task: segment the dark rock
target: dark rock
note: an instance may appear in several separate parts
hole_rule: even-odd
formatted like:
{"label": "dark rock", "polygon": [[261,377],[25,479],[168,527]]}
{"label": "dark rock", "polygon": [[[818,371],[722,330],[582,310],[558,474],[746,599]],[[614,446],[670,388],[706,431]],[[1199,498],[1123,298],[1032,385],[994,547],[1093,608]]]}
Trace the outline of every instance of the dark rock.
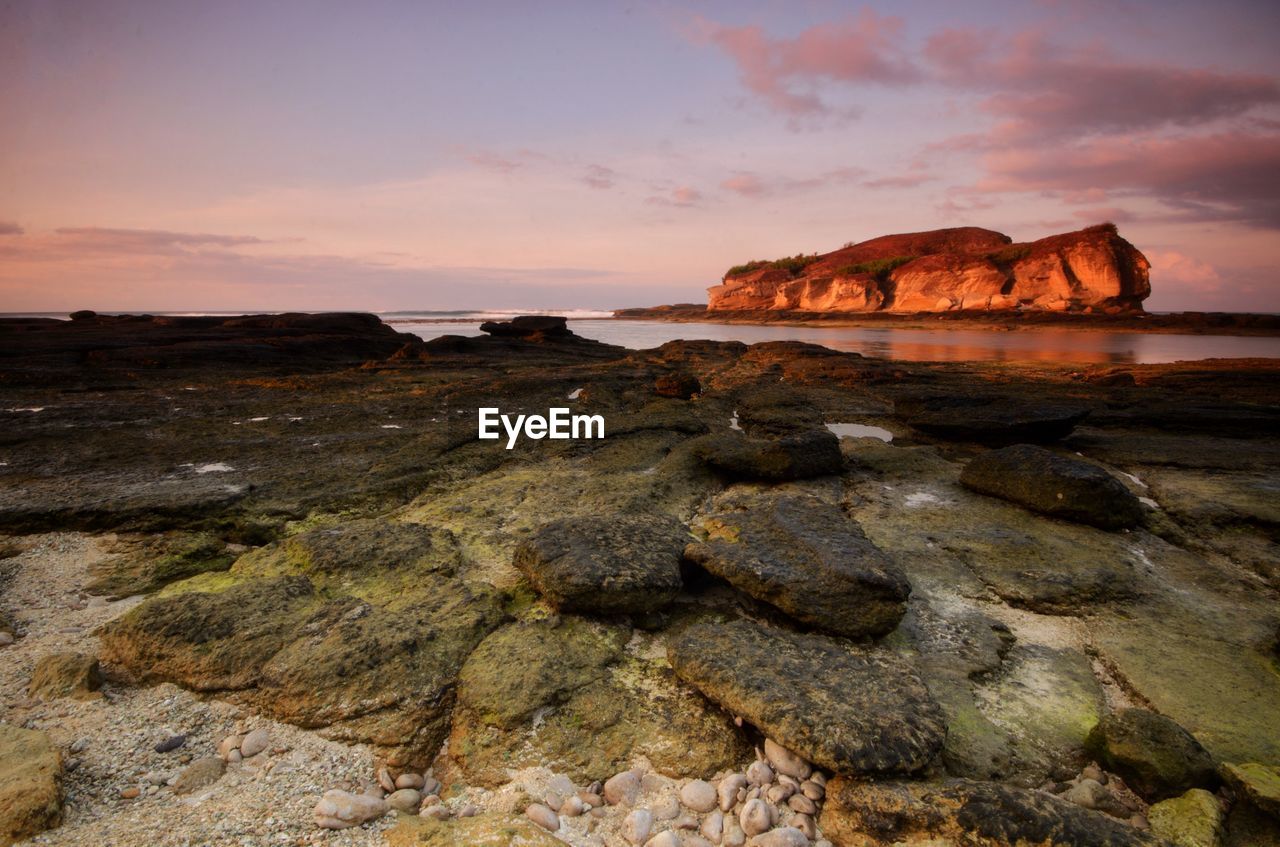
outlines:
{"label": "dark rock", "polygon": [[1085,523],[1105,529],[1127,528],[1137,525],[1142,519],[1143,509],[1137,498],[1122,484],[1103,469],[1088,462],[1060,455],[1034,445],[1016,445],[980,454],[969,462],[959,478],[963,485],[975,491],[1005,499],[1049,516]]}
{"label": "dark rock", "polygon": [[62,787],[63,767],[60,751],[44,732],[0,724],[0,844],[8,845],[58,825],[62,819],[63,795]]}
{"label": "dark rock", "polygon": [[97,317],[97,313],[92,310],[79,310],[69,314],[70,320],[75,321],[90,320]]}
{"label": "dark rock", "polygon": [[702,387],[697,377],[687,373],[664,374],[655,381],[655,392],[660,396],[676,399],[687,400],[701,392]]}
{"label": "dark rock", "polygon": [[[781,437],[807,430],[822,430],[824,426],[823,416],[807,394],[796,389],[776,381],[752,385],[747,389],[738,392],[736,403],[740,426],[748,436],[762,438]],[[750,356],[763,357],[769,345],[752,345]],[[788,347],[784,361],[797,354]]]}
{"label": "dark rock", "polygon": [[1046,793],[989,782],[957,780],[940,783],[918,782],[862,782],[839,777],[829,782],[820,821],[822,833],[836,844],[876,844],[937,842],[985,847],[1008,847],[1016,844],[1043,847],[1162,847],[1166,842],[1099,812],[1087,810]]}
{"label": "dark rock", "polygon": [[896,414],[917,430],[943,439],[955,441],[972,441],[1000,446],[1021,443],[1044,444],[1055,442],[1069,435],[1077,424],[1089,414],[1089,408],[1065,403],[1027,403],[1008,398],[972,396],[935,396],[918,398],[900,398],[895,405]]}
{"label": "dark rock", "polygon": [[680,556],[689,535],[676,519],[659,515],[615,515],[607,517],[565,518],[544,525],[515,549],[514,565],[525,573],[536,590],[557,608],[591,613],[620,614],[650,612],[668,604],[681,589]]}
{"label": "dark rock", "polygon": [[881,635],[892,630],[903,616],[911,586],[898,567],[867,539],[861,528],[839,508],[812,497],[768,496],[745,500],[740,508],[709,514],[702,519],[707,541],[687,545],[685,556],[755,598],[771,604],[800,621],[835,634],[850,636]]}
{"label": "dark rock", "polygon": [[29,696],[50,698],[72,697],[82,699],[97,696],[104,680],[97,659],[92,656],[73,652],[63,652],[46,655],[36,663],[28,688]]}
{"label": "dark rock", "polygon": [[923,769],[942,749],[946,728],[943,716],[909,659],[885,649],[858,647],[824,636],[792,633],[740,620],[723,624],[708,623],[689,626],[668,646],[668,657],[677,675],[724,708],[756,726],[769,738],[819,766],[840,774],[909,773]]}
{"label": "dark rock", "polygon": [[775,439],[752,438],[732,431],[703,436],[694,447],[695,453],[710,465],[734,478],[779,481],[803,479],[838,473],[844,468],[838,438],[827,429],[812,429]]}
{"label": "dark rock", "polygon": [[1218,783],[1218,776],[1211,756],[1190,733],[1169,718],[1144,709],[1131,708],[1103,717],[1086,738],[1085,749],[1107,770],[1120,775],[1133,790],[1151,802],[1177,796],[1192,788],[1214,789]]}
{"label": "dark rock", "polygon": [[567,318],[560,316],[519,316],[507,321],[488,321],[480,324],[480,331],[496,336],[527,338],[533,336],[570,336],[574,334],[567,328]]}
{"label": "dark rock", "polygon": [[188,736],[184,734],[179,734],[168,737],[155,745],[154,750],[158,753],[166,753],[171,752],[180,748],[186,743]]}

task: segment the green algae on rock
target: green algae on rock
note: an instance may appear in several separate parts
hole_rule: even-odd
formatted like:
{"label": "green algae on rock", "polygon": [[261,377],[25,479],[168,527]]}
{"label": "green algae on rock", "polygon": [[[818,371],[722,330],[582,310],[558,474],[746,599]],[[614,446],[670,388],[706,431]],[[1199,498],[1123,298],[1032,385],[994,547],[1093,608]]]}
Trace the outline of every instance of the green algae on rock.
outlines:
{"label": "green algae on rock", "polygon": [[26,839],[59,824],[62,818],[63,794],[62,784],[63,768],[61,753],[45,732],[0,724],[0,845],[4,847]]}
{"label": "green algae on rock", "polygon": [[677,674],[712,700],[760,729],[766,736],[812,762],[835,772],[852,774],[909,773],[921,770],[941,751],[946,731],[944,718],[910,660],[887,649],[859,647],[826,636],[798,634],[739,620],[727,623],[702,623],[689,626],[671,640],[667,653]]}
{"label": "green algae on rock", "polygon": [[35,665],[28,688],[29,695],[48,699],[66,697],[82,699],[100,696],[100,689],[104,680],[98,661],[95,657],[75,652],[60,652],[43,656]]}
{"label": "green algae on rock", "polygon": [[1129,708],[1105,717],[1090,731],[1085,748],[1103,767],[1122,776],[1128,785],[1145,798],[1157,800],[1179,795],[1191,788],[1215,788],[1218,780],[1213,759],[1194,737],[1170,718],[1139,708]]}
{"label": "green algae on rock", "polygon": [[1179,847],[1221,847],[1224,837],[1225,814],[1221,803],[1215,795],[1203,789],[1193,788],[1180,796],[1164,800],[1151,806],[1147,815],[1153,833]]}

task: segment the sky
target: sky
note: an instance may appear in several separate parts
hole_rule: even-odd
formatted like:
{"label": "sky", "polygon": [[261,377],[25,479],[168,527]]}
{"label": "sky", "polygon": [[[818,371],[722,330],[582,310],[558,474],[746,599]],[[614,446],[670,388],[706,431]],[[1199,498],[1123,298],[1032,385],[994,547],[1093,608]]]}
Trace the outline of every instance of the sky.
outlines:
{"label": "sky", "polygon": [[751,259],[828,250],[886,233],[971,225],[997,229],[1022,242],[1110,219],[1152,261],[1150,310],[1280,311],[1280,3],[1089,0],[890,2],[433,2],[0,0],[0,311],[608,308],[700,301],[729,266]]}

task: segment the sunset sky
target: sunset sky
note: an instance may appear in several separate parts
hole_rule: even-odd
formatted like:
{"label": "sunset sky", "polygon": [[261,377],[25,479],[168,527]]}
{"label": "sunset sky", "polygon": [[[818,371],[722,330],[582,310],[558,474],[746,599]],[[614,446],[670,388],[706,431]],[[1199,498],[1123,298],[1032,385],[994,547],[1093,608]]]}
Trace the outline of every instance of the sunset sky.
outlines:
{"label": "sunset sky", "polygon": [[728,266],[749,259],[830,249],[884,233],[966,225],[992,227],[1023,241],[1109,219],[1152,260],[1152,310],[1280,311],[1280,3],[1274,2],[805,2],[241,2],[0,0],[0,310],[602,308],[700,300]]}

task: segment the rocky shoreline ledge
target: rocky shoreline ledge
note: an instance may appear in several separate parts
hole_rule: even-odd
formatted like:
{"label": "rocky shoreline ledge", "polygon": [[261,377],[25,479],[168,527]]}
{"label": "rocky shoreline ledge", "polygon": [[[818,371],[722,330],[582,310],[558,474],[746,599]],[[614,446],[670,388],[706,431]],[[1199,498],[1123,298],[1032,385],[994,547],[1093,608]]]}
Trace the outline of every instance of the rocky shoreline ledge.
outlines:
{"label": "rocky shoreline ledge", "polygon": [[[579,339],[559,319],[529,318],[424,342],[355,315],[221,318],[202,324],[82,316],[80,329],[0,322],[0,759],[0,843],[80,844],[711,845],[1266,845],[1280,844],[1280,512],[1280,361],[1084,368],[976,363],[926,364],[870,359],[806,344],[679,341],[639,352]],[[542,411],[555,404],[606,418],[604,440],[522,441],[512,450],[476,438],[477,408]]]}

